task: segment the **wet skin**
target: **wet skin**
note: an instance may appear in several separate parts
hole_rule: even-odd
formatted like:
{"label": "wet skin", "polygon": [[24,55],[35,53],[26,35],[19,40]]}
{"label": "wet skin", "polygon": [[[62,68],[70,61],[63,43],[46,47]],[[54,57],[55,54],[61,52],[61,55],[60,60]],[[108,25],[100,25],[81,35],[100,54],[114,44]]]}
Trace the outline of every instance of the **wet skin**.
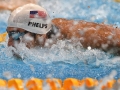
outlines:
{"label": "wet skin", "polygon": [[89,46],[92,48],[98,48],[104,50],[108,50],[114,48],[115,48],[119,49],[120,47],[120,28],[114,27],[111,25],[104,24],[102,23],[100,24],[92,22],[81,21],[69,20],[62,18],[57,18],[52,20],[53,24],[60,29],[61,33],[62,34],[66,37],[64,38],[71,39],[72,37],[79,38],[81,43],[83,46],[83,47],[87,48]]}
{"label": "wet skin", "polygon": [[[20,40],[23,44],[24,42],[28,48],[31,48],[37,46],[43,46],[45,42],[46,36],[45,34],[43,35],[33,33],[29,32],[28,32],[25,30],[20,28],[8,27],[7,26],[7,31],[8,33],[12,31],[17,32],[23,33],[21,32],[25,33],[25,35],[21,37],[21,40],[20,38],[18,39],[16,40],[11,37],[13,36],[10,36],[8,42],[8,46],[12,46],[15,47],[15,43],[18,42],[16,43],[20,43]],[[44,40],[40,42],[39,39],[40,38],[42,37],[43,39]]]}
{"label": "wet skin", "polygon": [[37,4],[37,1],[35,0],[0,0],[0,10],[8,10],[12,11],[19,7],[20,6],[30,3],[34,3]]}

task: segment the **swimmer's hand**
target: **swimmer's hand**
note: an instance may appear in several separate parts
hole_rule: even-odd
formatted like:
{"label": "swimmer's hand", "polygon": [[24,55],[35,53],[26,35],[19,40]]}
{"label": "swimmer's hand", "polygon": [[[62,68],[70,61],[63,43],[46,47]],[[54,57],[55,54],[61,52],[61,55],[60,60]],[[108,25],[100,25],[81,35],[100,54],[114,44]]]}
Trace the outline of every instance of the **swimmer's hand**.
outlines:
{"label": "swimmer's hand", "polygon": [[0,0],[0,10],[8,10],[12,11],[18,7],[29,3],[33,3],[37,4],[37,1],[35,0]]}
{"label": "swimmer's hand", "polygon": [[23,61],[23,58],[17,53],[13,53],[13,56],[18,59],[22,59]]}
{"label": "swimmer's hand", "polygon": [[18,60],[19,59],[20,60],[24,60],[25,57],[24,57],[17,52],[13,50],[12,49],[13,56]]}

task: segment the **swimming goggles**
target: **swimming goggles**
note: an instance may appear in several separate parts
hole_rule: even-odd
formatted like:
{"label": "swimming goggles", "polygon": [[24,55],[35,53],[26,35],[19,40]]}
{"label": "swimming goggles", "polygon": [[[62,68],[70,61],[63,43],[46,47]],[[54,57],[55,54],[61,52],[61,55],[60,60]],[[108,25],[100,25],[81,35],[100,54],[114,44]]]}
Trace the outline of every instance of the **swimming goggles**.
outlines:
{"label": "swimming goggles", "polygon": [[9,31],[8,34],[9,37],[12,37],[12,39],[17,40],[19,40],[21,36],[22,37],[28,32],[23,32],[13,31]]}

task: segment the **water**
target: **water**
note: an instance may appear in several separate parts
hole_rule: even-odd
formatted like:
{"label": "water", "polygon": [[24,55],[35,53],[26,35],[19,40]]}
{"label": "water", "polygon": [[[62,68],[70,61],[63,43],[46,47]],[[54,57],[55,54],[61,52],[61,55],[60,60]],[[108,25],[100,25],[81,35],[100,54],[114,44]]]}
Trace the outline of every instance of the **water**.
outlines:
{"label": "water", "polygon": [[[118,74],[113,77],[116,79],[120,78],[120,72],[119,67],[120,63],[119,62],[120,58],[119,56],[115,56],[112,54],[106,53],[102,51],[96,49],[92,49],[88,48],[87,50],[83,49],[80,43],[74,44],[72,44],[70,40],[68,40],[60,41],[62,40],[58,41],[56,45],[53,45],[50,49],[46,48],[41,48],[38,50],[34,49],[30,50],[26,48],[23,44],[20,44],[20,46],[18,46],[19,53],[22,58],[22,59],[15,58],[11,53],[14,48],[10,47],[8,49],[7,45],[7,41],[1,44],[0,45],[0,78],[6,79],[15,78],[28,79],[32,77],[36,77],[39,78],[44,79],[49,75],[50,75],[55,78],[60,78],[64,80],[66,78],[71,77],[79,79],[84,79],[82,78],[90,77],[98,79],[100,79],[110,74],[112,70],[116,70]],[[96,0],[77,0],[73,2],[73,0],[69,0],[69,2],[66,0],[40,0],[38,3],[46,9],[49,13],[52,19],[53,18],[60,17],[64,18],[82,20],[90,21],[99,23],[103,22],[107,24],[112,24],[112,25],[120,27],[120,18],[119,14],[120,10],[120,4],[116,3],[111,0],[100,0],[102,1]],[[0,33],[1,33],[5,32],[7,24],[7,20],[10,14],[10,12],[8,11],[4,11],[0,13]]]}
{"label": "water", "polygon": [[[64,79],[70,77],[81,79],[88,77],[97,78],[95,79],[100,79],[107,75],[113,70],[114,70],[118,71],[118,75],[114,78],[119,78],[119,69],[117,69],[119,66],[119,62],[118,64],[119,58],[120,57],[113,57],[112,54],[106,53],[102,51],[93,49],[89,50],[84,50],[81,45],[81,48],[79,44],[78,42],[78,45],[79,47],[76,48],[73,44],[70,43],[70,40],[60,41],[62,40],[58,41],[56,45],[54,45],[49,49],[50,48],[46,48],[32,49],[30,50],[23,45],[25,44],[20,44],[18,45],[18,49],[19,55],[23,58],[21,59],[20,59],[13,57],[12,50],[14,50],[15,49],[11,47],[7,47],[6,43],[2,45],[0,56],[1,60],[0,67],[0,72],[2,73],[0,77],[4,79],[10,79],[7,77],[17,78],[19,77],[23,79],[28,79],[32,77],[35,77],[44,79],[48,76],[46,75],[51,75],[52,77]],[[6,77],[6,71],[8,73],[9,71],[10,75],[11,76]]]}

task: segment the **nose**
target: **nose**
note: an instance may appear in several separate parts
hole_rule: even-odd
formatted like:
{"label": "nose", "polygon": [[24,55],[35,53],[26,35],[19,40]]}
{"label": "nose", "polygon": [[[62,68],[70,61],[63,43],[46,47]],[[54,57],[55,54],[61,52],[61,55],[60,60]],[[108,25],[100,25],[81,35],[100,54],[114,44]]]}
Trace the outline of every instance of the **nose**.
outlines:
{"label": "nose", "polygon": [[33,41],[34,40],[34,36],[30,33],[28,33],[23,36],[23,41],[28,42]]}

